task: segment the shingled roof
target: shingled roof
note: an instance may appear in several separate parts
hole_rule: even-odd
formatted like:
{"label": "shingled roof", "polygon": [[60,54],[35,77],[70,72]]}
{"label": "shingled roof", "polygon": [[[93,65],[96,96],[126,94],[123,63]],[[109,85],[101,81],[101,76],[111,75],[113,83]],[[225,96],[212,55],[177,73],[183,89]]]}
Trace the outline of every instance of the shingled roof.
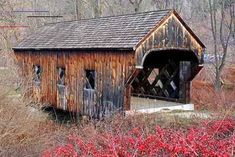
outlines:
{"label": "shingled roof", "polygon": [[77,21],[72,21],[62,22],[51,24],[46,25],[40,28],[34,33],[30,35],[24,39],[15,47],[12,49],[69,49],[110,48],[128,48],[133,49],[139,41],[165,17],[170,14],[172,10],[163,10],[157,11],[146,12],[135,14],[131,14],[90,19],[81,20]]}

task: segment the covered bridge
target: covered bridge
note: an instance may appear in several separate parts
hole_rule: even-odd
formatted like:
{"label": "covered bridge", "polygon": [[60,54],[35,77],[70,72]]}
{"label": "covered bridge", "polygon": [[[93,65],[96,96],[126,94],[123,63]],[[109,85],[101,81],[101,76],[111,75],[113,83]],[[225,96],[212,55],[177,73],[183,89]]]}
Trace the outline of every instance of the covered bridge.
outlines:
{"label": "covered bridge", "polygon": [[60,109],[76,112],[86,115],[100,117],[110,112],[128,110],[130,109],[131,96],[135,96],[187,103],[190,101],[190,82],[201,69],[203,62],[203,55],[205,47],[199,39],[174,10],[163,10],[140,13],[81,20],[75,21],[60,22],[43,26],[20,42],[17,46],[13,48],[19,65],[22,70],[22,75],[25,81],[32,82],[31,92],[35,101],[51,104],[53,106]]}

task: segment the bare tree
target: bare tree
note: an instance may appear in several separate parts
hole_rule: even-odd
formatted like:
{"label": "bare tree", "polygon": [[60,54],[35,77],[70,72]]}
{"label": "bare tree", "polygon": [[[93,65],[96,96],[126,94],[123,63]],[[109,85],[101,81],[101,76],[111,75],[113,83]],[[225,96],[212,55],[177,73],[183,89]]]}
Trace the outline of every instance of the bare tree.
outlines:
{"label": "bare tree", "polygon": [[[213,51],[215,59],[215,74],[216,72],[215,81],[215,87],[218,91],[221,87],[221,83],[220,79],[223,68],[224,68],[228,50],[229,42],[231,38],[232,32],[232,26],[234,18],[234,1],[232,0],[209,0],[209,9],[210,19],[211,31],[213,38],[213,45],[214,49]],[[226,12],[230,12],[228,13],[226,15]],[[219,14],[221,15],[219,17],[218,13]]]}
{"label": "bare tree", "polygon": [[106,0],[102,0],[102,10],[105,16],[106,15],[117,15],[129,13],[134,12],[128,8],[132,7],[134,6],[128,1],[124,0],[112,0],[114,1]]}
{"label": "bare tree", "polygon": [[[232,35],[233,33],[233,37],[235,40],[235,19],[233,19],[233,30]],[[232,15],[233,14],[232,16],[235,17],[235,8],[233,7]]]}
{"label": "bare tree", "polygon": [[152,0],[152,2],[154,5],[156,9],[161,9],[159,10],[164,9],[174,9],[178,11],[178,12],[182,12],[181,11],[183,7],[184,1],[182,0]]}
{"label": "bare tree", "polygon": [[82,19],[82,11],[81,13],[82,7],[82,0],[74,0],[75,11],[76,15],[76,20],[78,20]]}
{"label": "bare tree", "polygon": [[101,10],[101,0],[92,0],[92,4],[94,16],[94,18],[96,18],[100,17],[102,13]]}
{"label": "bare tree", "polygon": [[206,0],[190,0],[188,1],[190,8],[190,12],[191,16],[190,14],[191,18],[197,19],[196,18],[201,20],[207,18],[208,14],[209,14],[208,9],[208,1]]}
{"label": "bare tree", "polygon": [[139,12],[141,3],[144,1],[142,0],[129,0],[129,1],[134,7],[134,12],[137,13]]}

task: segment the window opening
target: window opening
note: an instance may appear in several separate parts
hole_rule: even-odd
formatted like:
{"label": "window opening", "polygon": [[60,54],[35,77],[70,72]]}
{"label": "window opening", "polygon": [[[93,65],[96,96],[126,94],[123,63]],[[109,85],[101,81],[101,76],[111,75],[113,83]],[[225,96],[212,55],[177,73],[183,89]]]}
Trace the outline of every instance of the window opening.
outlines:
{"label": "window opening", "polygon": [[86,70],[86,79],[85,88],[88,89],[95,89],[95,71],[93,70]]}
{"label": "window opening", "polygon": [[65,85],[65,68],[59,67],[58,70],[58,84],[61,85]]}
{"label": "window opening", "polygon": [[86,74],[85,80],[83,98],[83,114],[86,114],[91,116],[95,116],[96,111],[97,111],[95,92],[95,71],[93,70],[85,70],[85,76]]}
{"label": "window opening", "polygon": [[41,82],[41,77],[42,69],[40,65],[34,65],[33,67],[33,71],[34,83],[36,86],[40,86]]}
{"label": "window opening", "polygon": [[58,67],[58,74],[57,72],[58,78],[57,87],[58,91],[58,95],[60,106],[63,107],[64,111],[67,107],[66,96],[65,97],[66,93],[65,80],[65,68],[61,67]]}

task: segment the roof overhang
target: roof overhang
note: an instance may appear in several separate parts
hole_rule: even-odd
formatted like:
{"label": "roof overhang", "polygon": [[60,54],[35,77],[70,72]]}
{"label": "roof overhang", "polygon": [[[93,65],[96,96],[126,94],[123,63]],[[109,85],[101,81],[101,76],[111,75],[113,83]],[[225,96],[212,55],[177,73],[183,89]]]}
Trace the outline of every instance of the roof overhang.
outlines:
{"label": "roof overhang", "polygon": [[90,51],[102,51],[106,50],[115,51],[134,51],[132,47],[128,48],[117,48],[119,47],[115,48],[42,48],[44,47],[39,48],[23,47],[24,48],[20,47],[14,47],[12,48],[15,52],[26,51],[85,51],[83,50]]}

